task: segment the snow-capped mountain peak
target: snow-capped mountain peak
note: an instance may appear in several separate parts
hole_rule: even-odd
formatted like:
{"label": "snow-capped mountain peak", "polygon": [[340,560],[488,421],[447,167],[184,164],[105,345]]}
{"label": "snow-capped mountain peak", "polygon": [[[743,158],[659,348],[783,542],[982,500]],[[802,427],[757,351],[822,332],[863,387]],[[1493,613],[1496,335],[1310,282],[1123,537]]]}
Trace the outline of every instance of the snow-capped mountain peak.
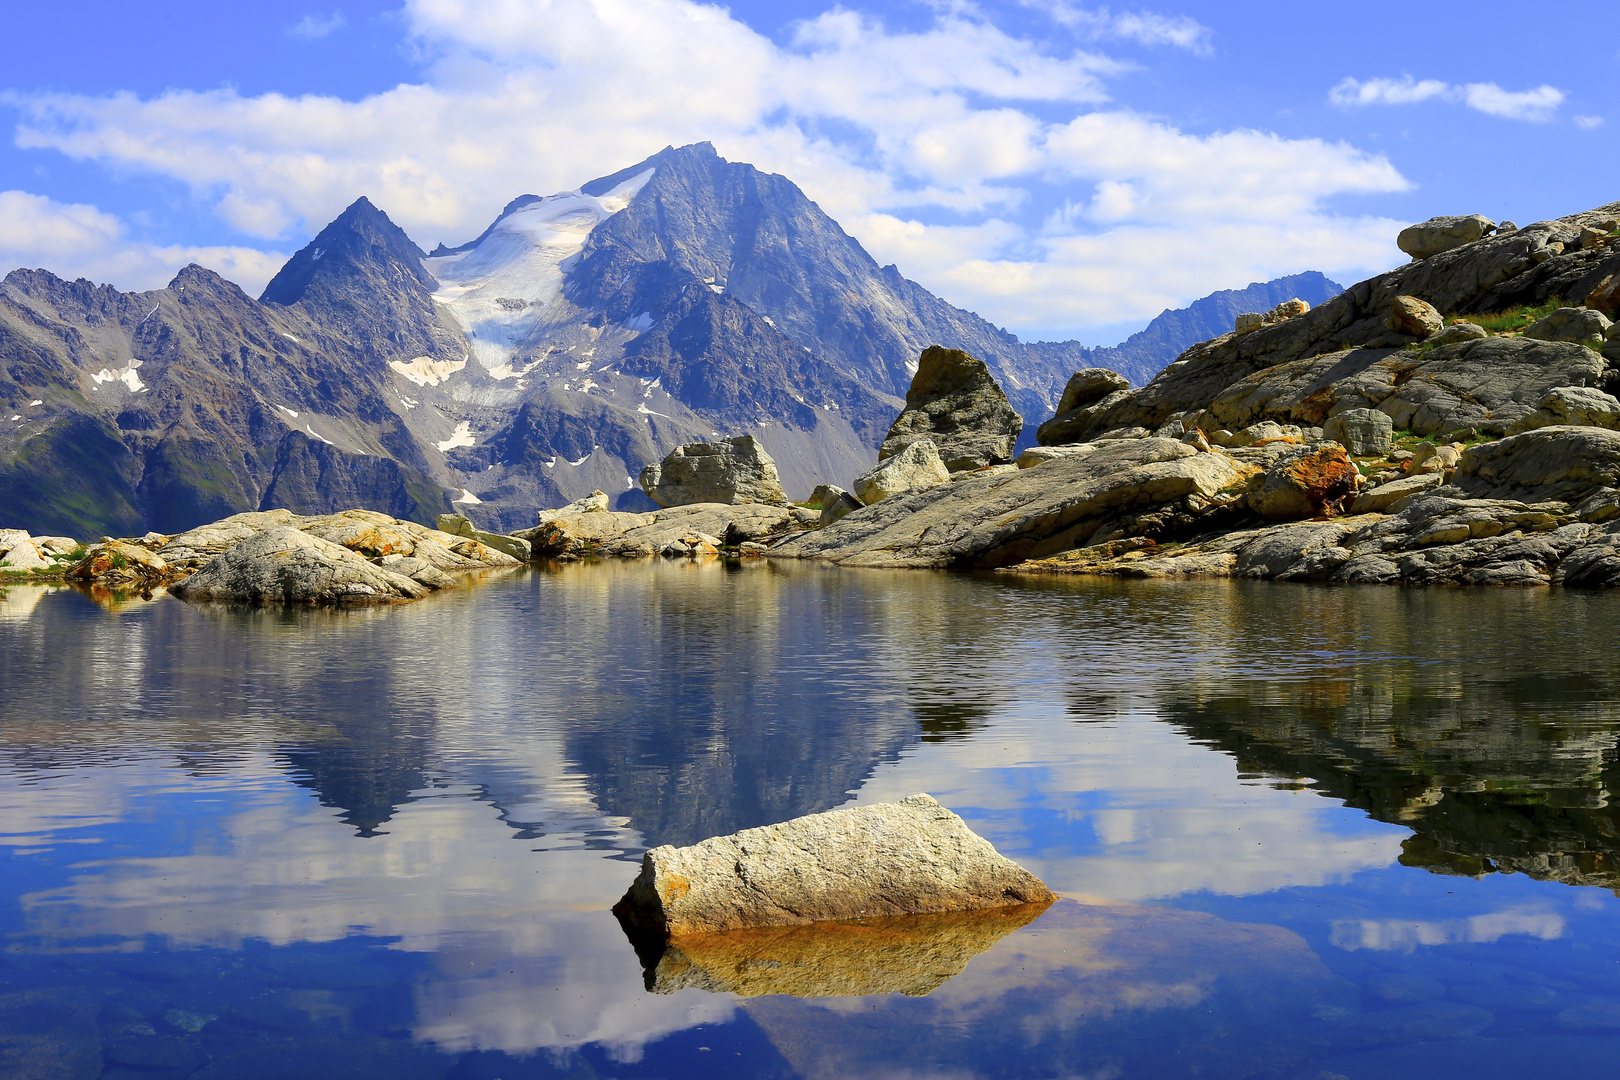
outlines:
{"label": "snow-capped mountain peak", "polygon": [[581,250],[593,228],[625,208],[655,173],[650,167],[597,197],[575,190],[525,202],[511,208],[472,245],[424,259],[422,265],[440,284],[432,299],[450,311],[466,333],[472,356],[497,380],[521,375],[512,365],[514,356],[544,319],[547,309],[560,293],[566,261]]}

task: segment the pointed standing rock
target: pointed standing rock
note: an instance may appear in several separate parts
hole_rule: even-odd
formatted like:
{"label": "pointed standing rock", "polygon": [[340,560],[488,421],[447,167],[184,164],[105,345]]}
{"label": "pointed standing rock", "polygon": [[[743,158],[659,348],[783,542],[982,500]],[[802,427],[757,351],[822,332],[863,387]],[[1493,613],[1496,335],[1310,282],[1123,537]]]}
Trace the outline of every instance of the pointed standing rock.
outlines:
{"label": "pointed standing rock", "polygon": [[932,439],[947,470],[953,472],[1012,462],[1014,446],[1024,423],[984,363],[963,351],[931,345],[921,353],[917,370],[906,396],[906,406],[892,426],[879,452],[879,462],[894,457],[921,439]]}

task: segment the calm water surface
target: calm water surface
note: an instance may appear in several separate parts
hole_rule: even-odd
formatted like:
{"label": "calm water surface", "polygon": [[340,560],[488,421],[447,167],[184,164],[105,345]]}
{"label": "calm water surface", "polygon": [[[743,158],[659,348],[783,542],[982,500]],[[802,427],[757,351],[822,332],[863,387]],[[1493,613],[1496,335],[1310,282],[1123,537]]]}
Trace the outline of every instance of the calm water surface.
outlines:
{"label": "calm water surface", "polygon": [[[1613,647],[1620,597],[1571,593],[1324,588],[1256,583],[1125,583],[658,563],[513,572],[406,608],[334,612],[197,609],[168,598],[119,604],[67,590],[12,587],[0,608],[0,1077],[78,1078],[969,1077],[1492,1078],[1610,1070],[1620,1051],[1620,815],[1608,797],[1620,777],[1620,662]],[[845,934],[641,959],[610,913],[646,848],[927,790],[1064,896],[1040,917]]]}

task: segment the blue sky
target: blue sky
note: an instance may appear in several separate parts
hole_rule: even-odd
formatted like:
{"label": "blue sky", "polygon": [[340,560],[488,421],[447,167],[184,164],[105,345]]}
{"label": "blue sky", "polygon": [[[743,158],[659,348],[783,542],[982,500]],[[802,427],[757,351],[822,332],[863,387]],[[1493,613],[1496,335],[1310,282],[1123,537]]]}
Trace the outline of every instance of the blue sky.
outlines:
{"label": "blue sky", "polygon": [[791,176],[882,261],[1027,338],[1072,336],[1106,345],[1158,312],[1215,290],[1310,268],[1352,281],[1399,262],[1394,231],[1433,214],[1478,212],[1523,223],[1620,200],[1620,41],[1569,29],[1610,25],[1612,5],[1573,3],[1548,20],[1506,4],[1171,4],[1109,8],[1066,0],[827,4],[802,0],[714,7],[683,0],[412,0],[390,3],[220,5],[182,0],[158,7],[106,3],[12,6],[0,86],[0,268],[29,265],[133,288],[157,287],[188,260],[215,267],[255,293],[283,259],[358,195],[367,194],[424,246],[473,237],[514,194],[566,190],[672,144],[709,138],[724,155]]}

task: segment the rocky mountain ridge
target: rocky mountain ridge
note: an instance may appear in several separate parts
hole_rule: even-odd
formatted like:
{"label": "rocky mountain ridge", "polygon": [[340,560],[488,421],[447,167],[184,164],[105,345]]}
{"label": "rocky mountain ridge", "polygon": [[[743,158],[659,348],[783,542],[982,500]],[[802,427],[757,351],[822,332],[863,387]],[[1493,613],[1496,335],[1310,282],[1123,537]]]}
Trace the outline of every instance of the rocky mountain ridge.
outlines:
{"label": "rocky mountain ridge", "polygon": [[[518,197],[477,240],[427,253],[362,197],[291,258],[256,301],[211,271],[188,266],[165,289],[129,294],[36,271],[14,271],[0,286],[0,489],[10,525],[83,537],[177,531],[233,513],[279,507],[313,515],[361,505],[425,523],[454,508],[499,533],[533,525],[535,512],[602,489],[620,509],[646,509],[633,477],[681,442],[750,433],[770,450],[791,496],[863,468],[897,410],[922,348],[939,343],[983,358],[1028,424],[1054,408],[1066,377],[1092,355],[1076,342],[1026,344],[877,263],[789,180],[720,158],[708,144],[675,148],[562,195]],[[1187,331],[1166,314],[1132,350],[1141,358]]]}

